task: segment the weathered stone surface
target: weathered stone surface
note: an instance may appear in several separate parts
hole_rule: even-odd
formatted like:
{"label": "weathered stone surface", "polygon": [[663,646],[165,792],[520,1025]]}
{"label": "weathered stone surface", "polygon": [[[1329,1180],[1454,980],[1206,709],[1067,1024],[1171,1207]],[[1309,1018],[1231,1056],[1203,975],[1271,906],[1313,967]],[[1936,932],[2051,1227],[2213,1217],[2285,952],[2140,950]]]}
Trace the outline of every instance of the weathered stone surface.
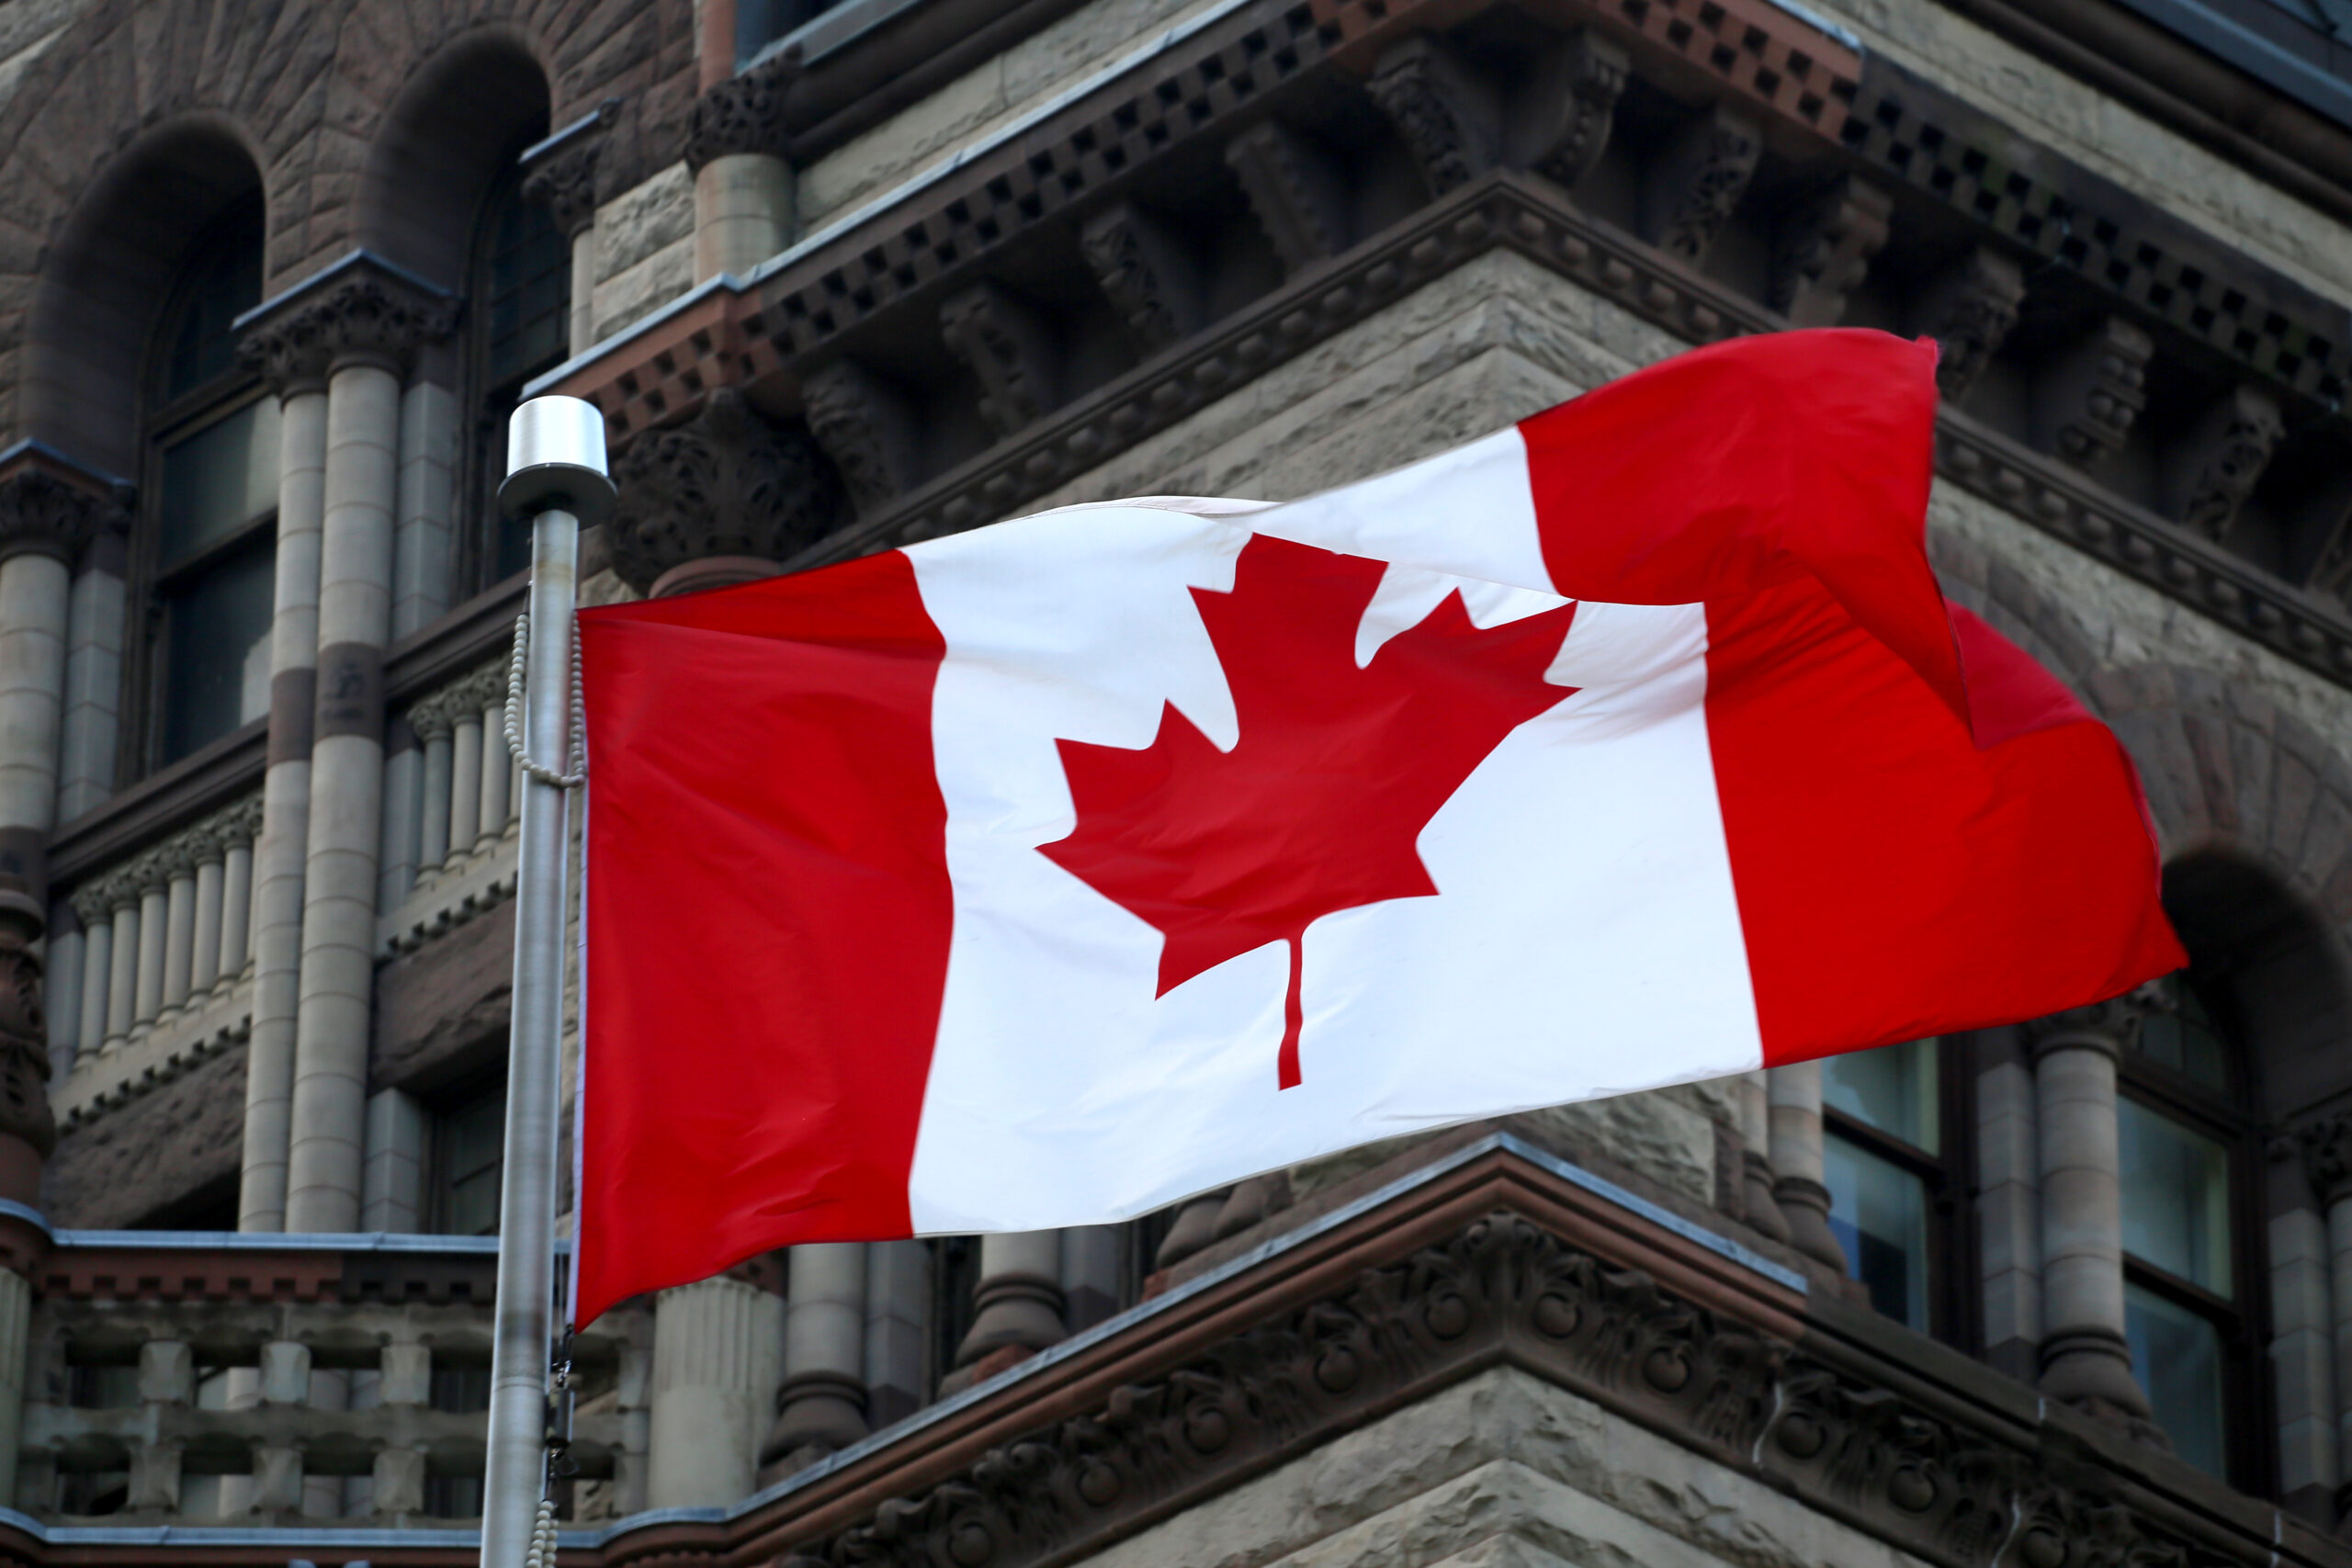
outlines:
{"label": "weathered stone surface", "polygon": [[595,214],[596,276],[600,286],[618,278],[682,243],[691,247],[694,231],[694,186],[692,175],[682,160],[599,206]]}
{"label": "weathered stone surface", "polygon": [[163,1087],[61,1138],[47,1168],[44,1207],[54,1225],[80,1228],[124,1228],[137,1225],[215,1182],[235,1175],[242,1156],[246,1050],[241,1043]]}
{"label": "weathered stone surface", "polygon": [[1646,1568],[1736,1562],[1749,1568],[1892,1568],[1917,1561],[1514,1368],[1478,1374],[1089,1558],[1093,1568],[1156,1568],[1179,1562],[1192,1568],[1374,1568],[1454,1562],[1544,1562]]}

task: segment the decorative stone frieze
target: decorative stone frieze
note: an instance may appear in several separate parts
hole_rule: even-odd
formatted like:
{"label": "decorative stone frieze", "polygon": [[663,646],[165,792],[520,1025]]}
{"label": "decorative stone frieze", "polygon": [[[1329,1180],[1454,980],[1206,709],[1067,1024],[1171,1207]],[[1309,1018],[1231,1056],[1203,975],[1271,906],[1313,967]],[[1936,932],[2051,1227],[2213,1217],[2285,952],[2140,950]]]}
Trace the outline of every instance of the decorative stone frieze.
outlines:
{"label": "decorative stone frieze", "polygon": [[697,172],[718,157],[742,153],[763,153],[781,157],[788,155],[783,111],[784,96],[803,69],[797,48],[786,51],[707,89],[695,103],[688,123],[685,155],[690,169]]}
{"label": "decorative stone frieze", "polygon": [[774,423],[730,389],[715,392],[696,417],[675,428],[652,433],[631,444],[616,467],[620,499],[609,527],[614,567],[623,580],[642,592],[650,591],[664,574],[691,562],[719,557],[779,561],[801,550],[843,519],[845,497],[831,465],[803,429]]}
{"label": "decorative stone frieze", "polygon": [[282,394],[320,386],[337,363],[345,359],[370,360],[401,372],[418,348],[447,336],[458,324],[458,299],[367,252],[355,252],[240,320],[240,358]]}
{"label": "decorative stone frieze", "polygon": [[47,555],[72,567],[79,563],[92,544],[105,535],[123,533],[129,525],[128,486],[87,472],[30,444],[24,444],[16,457],[0,462],[0,561],[23,554]]}
{"label": "decorative stone frieze", "polygon": [[2218,542],[2227,536],[2244,502],[2254,491],[2284,431],[2284,419],[2277,400],[2258,388],[2242,384],[2222,395],[2169,455],[2176,512],[2182,524]]}
{"label": "decorative stone frieze", "polygon": [[5,1139],[17,1139],[43,1159],[55,1149],[57,1125],[44,1089],[51,1073],[43,1001],[43,963],[29,944],[34,928],[23,920],[0,918],[0,1196],[28,1202],[40,1201],[37,1180],[29,1191],[17,1190],[18,1171],[6,1151]]}
{"label": "decorative stone frieze", "polygon": [[1532,166],[1571,189],[1591,172],[1607,148],[1618,100],[1630,75],[1630,62],[1625,51],[1589,28],[1579,28],[1562,40],[1543,61],[1528,95],[1528,107],[1514,118],[1514,130],[1526,138],[1525,145],[1511,148],[1513,166]]}

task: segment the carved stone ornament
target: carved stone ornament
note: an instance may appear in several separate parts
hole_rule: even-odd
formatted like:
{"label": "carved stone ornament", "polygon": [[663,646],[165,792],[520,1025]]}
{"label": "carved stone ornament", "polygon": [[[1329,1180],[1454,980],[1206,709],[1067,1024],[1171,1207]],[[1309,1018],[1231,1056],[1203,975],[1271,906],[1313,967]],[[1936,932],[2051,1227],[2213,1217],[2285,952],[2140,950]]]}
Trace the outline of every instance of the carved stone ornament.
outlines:
{"label": "carved stone ornament", "polygon": [[2179,514],[2181,521],[2217,542],[2227,536],[2243,504],[2257,484],[2285,428],[2278,400],[2259,389],[2243,385],[2233,389],[2209,411],[2176,456],[2181,475]]}
{"label": "carved stone ornament", "polygon": [[1166,347],[1204,324],[1199,265],[1183,242],[1165,225],[1133,203],[1117,202],[1087,220],[1080,231],[1080,248],[1099,285],[1147,351]]}
{"label": "carved stone ornament", "polygon": [[2036,1057],[2063,1049],[2091,1049],[2117,1058],[2135,1044],[2139,1030],[2149,1017],[2176,1010],[2177,1003],[2168,984],[2159,978],[2102,1002],[2057,1013],[2025,1023],[2020,1027],[2032,1055]]}
{"label": "carved stone ornament", "polygon": [[1432,36],[1412,35],[1383,52],[1366,85],[1367,92],[1393,125],[1413,154],[1433,193],[1442,195],[1493,167],[1500,157],[1502,139],[1501,105],[1490,84],[1454,51]]}
{"label": "carved stone ornament", "polygon": [[320,387],[338,361],[352,357],[374,359],[401,368],[422,345],[446,337],[458,324],[459,300],[361,252],[345,258],[286,297],[246,330],[238,348],[241,359],[281,393]]}
{"label": "carved stone ornament", "polygon": [[2154,351],[2154,340],[2144,330],[2116,316],[2104,318],[2083,340],[2055,357],[2038,377],[2034,395],[2037,432],[2043,444],[2064,460],[2086,470],[2094,469],[2123,444],[2146,402],[2145,370]]}
{"label": "carved stone ornament", "polygon": [[1055,405],[1057,348],[1051,330],[1042,314],[994,283],[984,280],[945,300],[941,309],[941,333],[945,344],[971,371],[981,385],[980,413],[1001,436],[1016,433]]}
{"label": "carved stone ornament", "polygon": [[766,153],[783,158],[788,152],[783,110],[786,94],[802,71],[802,58],[797,46],[710,87],[696,100],[689,119],[685,152],[689,168],[696,172],[718,157],[741,153]]}
{"label": "carved stone ornament", "polygon": [[1226,159],[1240,184],[1251,208],[1287,273],[1295,274],[1340,252],[1350,242],[1346,179],[1329,153],[1305,134],[1275,119],[1266,119],[1237,134],[1226,148]]}
{"label": "carved stone ornament", "polygon": [[93,542],[108,531],[119,532],[128,526],[128,513],[119,490],[101,494],[87,485],[72,482],[38,463],[18,464],[0,479],[0,561],[23,553],[47,555],[73,567]]}
{"label": "carved stone ornament", "polygon": [[2298,1128],[2296,1136],[2306,1175],[2318,1200],[2326,1206],[2352,1198],[2352,1111],[2340,1111]]}
{"label": "carved stone ornament", "polygon": [[714,557],[751,557],[778,561],[797,552],[844,520],[844,499],[839,479],[805,430],[772,423],[732,389],[720,389],[685,424],[648,433],[630,445],[616,466],[619,502],[609,527],[613,565],[623,580],[644,592],[665,572],[686,562]]}
{"label": "carved stone ornament", "polygon": [[42,997],[43,964],[28,942],[25,933],[10,921],[0,921],[0,1134],[17,1138],[45,1157],[54,1149],[58,1131],[44,1089],[51,1073]]}
{"label": "carved stone ornament", "polygon": [[1834,326],[1844,315],[1849,296],[1866,277],[1870,265],[1888,238],[1894,200],[1886,191],[1848,175],[1801,209],[1782,228],[1773,266],[1772,303],[1799,328]]}
{"label": "carved stone ornament", "polygon": [[2025,293],[2024,271],[2017,263],[1987,247],[1976,246],[1929,285],[1920,319],[1922,331],[1939,344],[1938,384],[1945,400],[1957,400],[1979,377],[2015,324]]}
{"label": "carved stone ornament", "polygon": [[1516,166],[1532,166],[1571,190],[1597,165],[1610,140],[1616,106],[1630,74],[1630,61],[1624,51],[1589,29],[1578,29],[1550,51],[1517,97],[1508,122],[1506,161]]}
{"label": "carved stone ornament", "polygon": [[1762,152],[1762,133],[1755,122],[1718,104],[1694,118],[1673,140],[1650,174],[1645,197],[1650,241],[1669,254],[1695,265],[1702,262],[1746,192]]}
{"label": "carved stone ornament", "polygon": [[915,482],[916,424],[912,410],[891,385],[854,360],[841,359],[812,372],[803,383],[804,411],[811,434],[839,471],[860,515],[879,509]]}
{"label": "carved stone ornament", "polygon": [[595,175],[603,141],[593,136],[537,161],[525,177],[522,189],[526,199],[543,205],[560,231],[571,240],[594,222],[597,207]]}

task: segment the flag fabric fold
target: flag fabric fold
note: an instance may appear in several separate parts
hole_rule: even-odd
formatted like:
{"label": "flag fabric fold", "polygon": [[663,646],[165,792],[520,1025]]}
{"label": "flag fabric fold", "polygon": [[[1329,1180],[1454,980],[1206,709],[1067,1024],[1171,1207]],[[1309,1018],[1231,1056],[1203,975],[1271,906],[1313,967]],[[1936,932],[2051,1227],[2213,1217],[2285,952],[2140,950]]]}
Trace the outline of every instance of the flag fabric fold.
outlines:
{"label": "flag fabric fold", "polygon": [[591,765],[575,1308],[582,1323],[616,1301],[795,1243],[1110,1223],[1262,1170],[1414,1130],[2040,1015],[2111,996],[2184,962],[2160,906],[2157,856],[2128,756],[2053,677],[1939,592],[1923,550],[1934,412],[1934,348],[1871,333],[1804,331],[1698,349],[1426,462],[1284,506],[1166,498],[1070,507],[804,574],[702,595],[591,610],[580,616]]}

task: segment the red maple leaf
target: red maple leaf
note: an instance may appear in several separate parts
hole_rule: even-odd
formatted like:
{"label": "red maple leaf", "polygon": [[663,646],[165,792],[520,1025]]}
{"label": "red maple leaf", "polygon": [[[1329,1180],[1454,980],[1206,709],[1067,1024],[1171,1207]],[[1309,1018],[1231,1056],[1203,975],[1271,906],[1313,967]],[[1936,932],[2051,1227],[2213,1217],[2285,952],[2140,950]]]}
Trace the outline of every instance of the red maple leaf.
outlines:
{"label": "red maple leaf", "polygon": [[1232,591],[1192,590],[1226,674],[1239,724],[1237,745],[1222,752],[1170,703],[1152,744],[1141,750],[1057,740],[1076,813],[1074,830],[1039,852],[1164,933],[1157,994],[1277,939],[1287,942],[1290,966],[1277,1086],[1299,1083],[1302,936],[1325,913],[1439,892],[1415,848],[1419,831],[1509,733],[1572,693],[1542,678],[1562,644],[1574,604],[1484,630],[1474,626],[1458,593],[1450,593],[1421,623],[1386,641],[1363,669],[1354,660],[1359,626],[1385,570],[1383,563],[1259,536],[1239,553]]}

